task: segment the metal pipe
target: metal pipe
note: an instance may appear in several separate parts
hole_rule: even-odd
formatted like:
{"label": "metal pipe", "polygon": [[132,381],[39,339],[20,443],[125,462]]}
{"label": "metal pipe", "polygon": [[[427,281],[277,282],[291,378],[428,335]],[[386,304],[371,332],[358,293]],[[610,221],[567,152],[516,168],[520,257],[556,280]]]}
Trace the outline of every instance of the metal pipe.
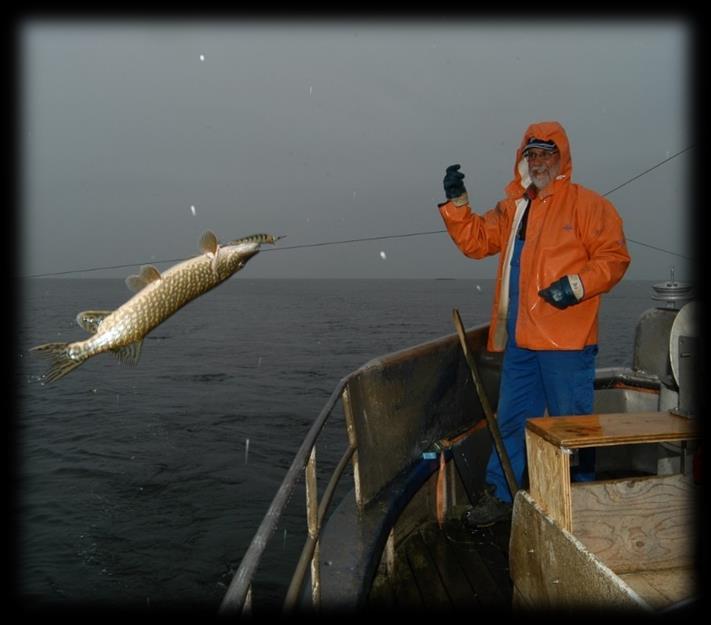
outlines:
{"label": "metal pipe", "polygon": [[341,379],[303,440],[285,477],[270,505],[254,537],[241,561],[239,568],[233,577],[220,605],[219,614],[239,614],[244,604],[246,595],[264,551],[271,536],[276,529],[282,513],[288,502],[301,472],[305,466],[312,448],[348,380],[355,374],[352,373]]}

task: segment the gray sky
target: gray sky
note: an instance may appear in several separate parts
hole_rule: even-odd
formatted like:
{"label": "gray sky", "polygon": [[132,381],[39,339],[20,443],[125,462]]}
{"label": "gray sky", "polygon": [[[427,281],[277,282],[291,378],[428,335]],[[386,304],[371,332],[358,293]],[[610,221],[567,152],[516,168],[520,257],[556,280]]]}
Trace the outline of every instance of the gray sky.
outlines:
{"label": "gray sky", "polygon": [[[534,121],[559,120],[567,130],[572,148],[574,181],[604,193],[690,145],[688,27],[683,21],[613,22],[579,21],[529,24],[469,19],[463,22],[327,21],[115,22],[27,20],[21,27],[21,150],[23,177],[20,274],[27,275],[154,261],[161,270],[172,264],[157,261],[195,256],[200,233],[211,228],[222,241],[261,232],[289,235],[280,247],[444,229],[436,205],[443,200],[442,180],[446,166],[460,162],[473,207],[480,213],[494,206],[512,177],[514,152],[526,127]],[[241,272],[241,277],[301,277],[494,278],[496,258],[476,262],[463,256],[445,233],[424,236],[261,253]],[[694,155],[691,150],[609,196],[621,215],[629,239],[690,255],[688,231],[692,219],[687,176]],[[693,277],[689,261],[630,242],[632,262],[626,278],[666,280],[673,264],[679,280]],[[135,268],[73,275],[91,277],[126,276]]]}

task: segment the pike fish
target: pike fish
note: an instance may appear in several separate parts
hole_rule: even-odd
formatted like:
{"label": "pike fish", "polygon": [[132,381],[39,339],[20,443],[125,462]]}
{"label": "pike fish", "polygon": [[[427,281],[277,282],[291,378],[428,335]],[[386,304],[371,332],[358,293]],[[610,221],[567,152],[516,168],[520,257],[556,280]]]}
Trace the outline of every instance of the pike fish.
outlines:
{"label": "pike fish", "polygon": [[76,318],[78,324],[92,335],[86,340],[69,343],[57,342],[43,344],[30,349],[51,359],[50,367],[42,379],[47,382],[58,380],[97,354],[110,351],[122,362],[133,365],[138,363],[143,339],[148,333],[188,303],[222,283],[242,268],[259,250],[263,243],[273,244],[282,237],[266,234],[256,234],[220,245],[213,231],[207,231],[202,236],[199,243],[201,254],[177,264],[162,272],[152,265],[142,266],[138,275],[130,275],[125,283],[136,294],[115,310],[93,310],[80,312]]}

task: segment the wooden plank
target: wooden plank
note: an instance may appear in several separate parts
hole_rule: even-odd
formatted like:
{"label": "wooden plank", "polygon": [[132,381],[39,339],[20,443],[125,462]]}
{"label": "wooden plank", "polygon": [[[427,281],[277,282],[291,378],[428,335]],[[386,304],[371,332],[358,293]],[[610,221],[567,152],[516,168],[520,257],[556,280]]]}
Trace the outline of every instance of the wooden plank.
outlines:
{"label": "wooden plank", "polygon": [[[390,579],[397,606],[401,608],[433,610],[465,608],[470,609],[477,606],[508,609],[511,604],[512,585],[508,570],[508,542],[504,547],[500,544],[508,534],[507,524],[498,524],[492,527],[474,531],[466,529],[459,521],[449,520],[442,531],[433,523],[416,532],[397,547],[395,573]],[[369,605],[388,606],[386,595],[388,591],[382,580],[377,580],[377,589],[372,590]],[[381,563],[378,577],[385,574],[385,566]]]}
{"label": "wooden plank", "polygon": [[571,511],[570,476],[570,456],[566,450],[553,445],[546,439],[538,434],[538,430],[527,428],[525,432],[530,493],[543,509],[548,514],[564,529],[570,530],[572,526]]}
{"label": "wooden plank", "polygon": [[460,524],[453,524],[444,526],[449,536],[449,546],[456,558],[478,601],[482,606],[489,607],[508,605],[510,600],[511,582],[508,573],[508,564],[505,557],[494,558],[494,554],[488,553],[485,561],[480,552],[487,546],[489,541],[487,536],[480,531],[470,531]]}
{"label": "wooden plank", "polygon": [[404,551],[402,557],[398,559],[395,574],[391,579],[396,603],[400,608],[409,609],[422,609],[424,606],[424,600],[416,583],[414,574]]}
{"label": "wooden plank", "polygon": [[655,608],[660,609],[694,597],[698,591],[694,567],[678,567],[670,569],[655,571],[643,571],[624,574],[620,577],[651,605]]}
{"label": "wooden plank", "polygon": [[510,569],[516,593],[520,595],[517,599],[517,605],[529,605],[536,609],[561,609],[599,608],[603,609],[628,608],[651,609],[648,603],[644,600],[608,567],[604,564],[570,533],[559,526],[536,503],[527,492],[522,490],[515,496],[510,549]]}
{"label": "wooden plank", "polygon": [[508,558],[508,547],[503,552],[495,542],[495,538],[492,534],[492,527],[478,529],[474,531],[470,530],[472,538],[475,542],[478,557],[488,570],[498,589],[498,592],[504,604],[510,605],[511,597],[512,585],[509,573]]}
{"label": "wooden plank", "polygon": [[667,411],[660,412],[635,412],[535,418],[527,421],[527,430],[531,430],[555,446],[575,448],[616,445],[628,443],[648,443],[692,439],[698,437],[698,427],[695,420],[673,414]]}
{"label": "wooden plank", "polygon": [[651,569],[660,569],[691,565],[693,561],[695,527],[693,518],[694,504],[693,500],[694,488],[690,475],[669,475],[574,484],[572,489],[573,533],[592,552],[617,573]]}
{"label": "wooden plank", "polygon": [[420,533],[416,531],[406,542],[404,546],[405,552],[416,583],[422,597],[426,610],[438,610],[451,607],[451,602],[438,572],[436,564],[432,559],[430,554]]}
{"label": "wooden plank", "polygon": [[385,574],[383,570],[378,573],[375,578],[368,597],[368,607],[378,609],[391,609],[397,607],[397,600],[392,576]]}
{"label": "wooden plank", "polygon": [[479,604],[478,600],[463,571],[447,539],[446,534],[435,525],[430,525],[422,530],[421,534],[442,579],[447,593],[452,603],[452,607],[456,609],[473,607]]}

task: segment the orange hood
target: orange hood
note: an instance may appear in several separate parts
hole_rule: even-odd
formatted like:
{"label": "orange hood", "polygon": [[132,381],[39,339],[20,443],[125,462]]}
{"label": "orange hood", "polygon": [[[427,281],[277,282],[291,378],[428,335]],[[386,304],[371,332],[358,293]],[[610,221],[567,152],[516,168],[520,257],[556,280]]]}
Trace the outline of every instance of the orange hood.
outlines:
{"label": "orange hood", "polygon": [[567,135],[561,124],[555,121],[546,121],[531,124],[525,132],[516,153],[516,159],[514,167],[514,178],[505,188],[506,197],[517,199],[521,197],[524,191],[530,186],[531,182],[528,170],[528,162],[523,157],[523,151],[530,138],[536,138],[548,141],[554,141],[560,153],[560,161],[561,171],[553,186],[555,187],[557,183],[565,181],[570,182],[572,175],[572,159]]}

